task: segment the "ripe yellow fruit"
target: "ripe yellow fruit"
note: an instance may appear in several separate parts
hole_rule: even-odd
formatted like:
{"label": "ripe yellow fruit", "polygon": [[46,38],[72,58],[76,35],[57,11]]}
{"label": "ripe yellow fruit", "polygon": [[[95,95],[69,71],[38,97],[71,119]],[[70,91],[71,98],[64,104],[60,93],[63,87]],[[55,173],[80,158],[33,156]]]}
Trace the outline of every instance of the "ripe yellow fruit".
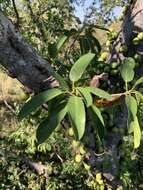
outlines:
{"label": "ripe yellow fruit", "polygon": [[103,183],[100,187],[100,190],[104,190],[105,188],[104,184]]}
{"label": "ripe yellow fruit", "polygon": [[68,132],[69,136],[73,136],[74,134],[74,132],[72,128],[69,128]]}
{"label": "ripe yellow fruit", "polygon": [[140,32],[137,36],[137,37],[139,40],[143,40],[143,32]]}
{"label": "ripe yellow fruit", "polygon": [[53,170],[52,166],[49,165],[47,168],[48,168],[48,174],[52,174]]}
{"label": "ripe yellow fruit", "polygon": [[99,62],[103,62],[105,60],[103,58],[99,57],[98,60]]}
{"label": "ripe yellow fruit", "polygon": [[111,46],[111,43],[108,39],[106,42],[106,46],[109,47]]}
{"label": "ripe yellow fruit", "polygon": [[120,186],[115,190],[123,190],[123,188],[124,187]]}
{"label": "ripe yellow fruit", "polygon": [[96,176],[96,181],[100,181],[102,178],[102,177],[101,173],[97,173]]}
{"label": "ripe yellow fruit", "polygon": [[97,181],[99,185],[102,185],[103,184],[103,180],[99,180]]}
{"label": "ripe yellow fruit", "polygon": [[79,146],[79,142],[74,140],[72,142],[72,147],[75,148]]}
{"label": "ripe yellow fruit", "polygon": [[80,145],[79,150],[81,154],[85,154],[86,152],[83,146],[81,146]]}
{"label": "ripe yellow fruit", "polygon": [[103,52],[100,57],[101,58],[104,60],[106,60],[108,57],[109,53],[107,52]]}
{"label": "ripe yellow fruit", "polygon": [[75,162],[80,163],[82,159],[82,158],[80,154],[77,154],[75,157]]}
{"label": "ripe yellow fruit", "polygon": [[110,27],[107,29],[111,32],[114,32],[114,29],[111,27]]}
{"label": "ripe yellow fruit", "polygon": [[84,163],[84,167],[88,172],[90,170],[91,166],[87,165],[89,164]]}

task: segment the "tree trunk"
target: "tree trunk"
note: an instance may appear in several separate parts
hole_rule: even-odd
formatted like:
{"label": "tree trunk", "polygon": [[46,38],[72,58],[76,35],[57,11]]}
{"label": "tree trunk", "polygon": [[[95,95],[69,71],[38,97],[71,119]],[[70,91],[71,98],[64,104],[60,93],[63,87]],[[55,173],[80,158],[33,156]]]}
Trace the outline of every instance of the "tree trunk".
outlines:
{"label": "tree trunk", "polygon": [[12,23],[4,16],[2,12],[0,12],[0,64],[5,68],[8,70],[10,76],[14,77],[12,78],[16,78],[26,87],[27,87],[33,91],[37,92],[45,89],[54,87],[58,84],[57,83],[51,75],[54,72],[50,64],[45,60],[39,56],[34,48],[29,44],[26,41],[14,27]]}

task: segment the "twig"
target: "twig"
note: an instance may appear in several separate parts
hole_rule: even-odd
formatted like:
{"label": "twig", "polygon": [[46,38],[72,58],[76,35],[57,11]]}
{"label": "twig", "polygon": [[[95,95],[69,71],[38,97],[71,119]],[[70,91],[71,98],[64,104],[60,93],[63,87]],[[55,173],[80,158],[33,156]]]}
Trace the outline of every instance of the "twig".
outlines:
{"label": "twig", "polygon": [[12,108],[11,104],[10,106],[6,100],[3,100],[3,101],[5,105],[13,114],[17,116],[16,111]]}
{"label": "twig", "polygon": [[20,19],[18,11],[16,5],[15,0],[12,0],[13,6],[16,16],[17,20],[16,25],[16,27],[19,27],[19,23]]}

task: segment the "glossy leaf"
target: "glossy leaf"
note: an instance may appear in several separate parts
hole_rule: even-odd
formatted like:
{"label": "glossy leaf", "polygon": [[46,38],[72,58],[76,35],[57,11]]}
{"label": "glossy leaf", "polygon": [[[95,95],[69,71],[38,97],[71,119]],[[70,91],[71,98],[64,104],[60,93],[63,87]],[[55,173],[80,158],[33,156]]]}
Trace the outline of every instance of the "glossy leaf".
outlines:
{"label": "glossy leaf", "polygon": [[134,120],[131,124],[133,128],[134,134],[134,147],[135,149],[139,147],[140,146],[141,136],[141,130],[139,124],[138,119],[136,116]]}
{"label": "glossy leaf", "polygon": [[127,57],[129,58],[125,58],[123,62],[123,64],[125,64],[129,66],[130,68],[134,69],[136,65],[135,60],[131,57]]}
{"label": "glossy leaf", "polygon": [[59,82],[60,86],[63,90],[68,90],[69,88],[69,87],[67,83],[63,77],[57,73],[54,74],[55,79]]}
{"label": "glossy leaf", "polygon": [[135,87],[140,84],[143,83],[143,75],[142,77],[138,79],[135,83],[133,87]]}
{"label": "glossy leaf", "polygon": [[94,104],[92,107],[91,105],[91,107],[93,111],[97,116],[104,127],[104,121],[100,111]]}
{"label": "glossy leaf", "polygon": [[129,82],[133,80],[134,76],[134,71],[131,67],[126,64],[124,65],[122,65],[121,70],[121,75],[123,79],[125,82]]}
{"label": "glossy leaf", "polygon": [[[85,130],[86,115],[85,112],[84,104],[81,98],[76,96],[72,96],[69,98],[68,105],[68,112],[71,124],[75,132],[76,137],[79,141],[82,138]],[[76,134],[77,132],[77,136]]]}
{"label": "glossy leaf", "polygon": [[40,144],[44,142],[52,133],[55,129],[55,128],[59,126],[61,121],[62,121],[67,113],[67,103],[65,102],[63,103],[62,103],[57,106],[56,107],[53,112],[49,115],[49,117],[40,124],[37,130],[36,135],[38,144]]}
{"label": "glossy leaf", "polygon": [[18,117],[20,121],[21,120],[25,117],[29,115],[31,112],[36,111],[36,109],[44,103],[51,100],[52,99],[64,93],[62,92],[64,91],[59,90],[61,89],[55,88],[53,89],[52,89],[42,92],[39,94],[35,96],[24,105],[19,113]]}
{"label": "glossy leaf", "polygon": [[88,36],[89,41],[90,39],[91,52],[94,53],[98,53],[96,52],[100,53],[101,51],[101,46],[98,40],[98,39],[93,36]]}
{"label": "glossy leaf", "polygon": [[133,121],[135,117],[136,117],[137,113],[137,101],[136,100],[133,96],[129,95],[125,97],[125,101],[128,109],[129,111],[132,115]]}
{"label": "glossy leaf", "polygon": [[87,87],[84,89],[88,89],[86,90],[93,94],[101,98],[107,99],[111,99],[112,97],[110,94],[103,90],[99,88],[93,87]]}
{"label": "glossy leaf", "polygon": [[68,38],[68,36],[67,35],[63,35],[58,41],[56,45],[57,50],[59,51],[64,44]]}
{"label": "glossy leaf", "polygon": [[75,82],[79,80],[87,67],[94,57],[96,55],[92,53],[88,53],[84,55],[79,58],[72,67],[69,75],[71,81]]}
{"label": "glossy leaf", "polygon": [[87,89],[86,91],[86,88],[79,87],[78,89],[80,93],[83,97],[87,107],[91,106],[93,102],[92,96],[91,95]]}
{"label": "glossy leaf", "polygon": [[93,107],[90,107],[89,110],[90,112],[89,113],[93,122],[93,127],[96,131],[97,134],[101,141],[104,139],[105,135],[105,128],[103,124],[101,124],[105,122],[101,119],[103,119],[101,115],[100,114],[102,113],[98,113],[97,109]]}
{"label": "glossy leaf", "polygon": [[123,62],[121,68],[121,75],[123,79],[125,82],[129,82],[133,80],[134,76],[134,73],[135,63],[134,59],[129,57],[130,58],[126,58]]}

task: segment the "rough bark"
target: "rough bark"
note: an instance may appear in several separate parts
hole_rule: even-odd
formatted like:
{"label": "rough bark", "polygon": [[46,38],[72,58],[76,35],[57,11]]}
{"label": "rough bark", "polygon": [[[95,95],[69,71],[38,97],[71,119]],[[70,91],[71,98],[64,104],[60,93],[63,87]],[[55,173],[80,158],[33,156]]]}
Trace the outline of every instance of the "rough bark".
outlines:
{"label": "rough bark", "polygon": [[0,63],[3,67],[7,69],[9,73],[13,78],[17,78],[25,87],[27,87],[33,91],[37,92],[45,89],[54,87],[58,84],[57,83],[52,76],[51,78],[52,73],[54,72],[50,64],[40,56],[38,54],[34,48],[29,44],[26,41],[22,36],[14,27],[14,26],[8,18],[7,19],[1,11],[0,13]]}

